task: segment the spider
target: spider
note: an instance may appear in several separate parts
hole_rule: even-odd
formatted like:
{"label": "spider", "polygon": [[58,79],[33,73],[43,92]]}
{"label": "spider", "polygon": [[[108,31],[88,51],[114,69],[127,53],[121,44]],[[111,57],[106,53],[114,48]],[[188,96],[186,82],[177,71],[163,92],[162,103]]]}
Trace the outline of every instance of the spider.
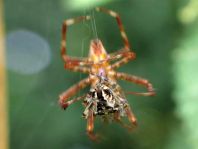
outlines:
{"label": "spider", "polygon": [[[83,113],[83,117],[87,120],[87,126],[86,130],[88,135],[90,139],[95,140],[97,136],[93,133],[94,125],[94,119],[96,116],[100,116],[104,118],[109,117],[125,126],[127,126],[121,122],[121,117],[127,116],[131,126],[137,126],[137,121],[135,115],[134,115],[120,86],[115,82],[119,79],[128,81],[146,87],[147,92],[128,92],[131,94],[146,96],[151,96],[155,95],[155,93],[151,83],[147,80],[137,76],[131,75],[125,73],[114,71],[119,67],[136,58],[136,54],[132,51],[119,14],[111,10],[103,8],[97,7],[95,10],[99,12],[102,12],[116,19],[121,35],[124,45],[124,47],[116,52],[109,54],[106,51],[100,39],[94,39],[90,41],[89,57],[85,58],[81,58],[73,57],[67,55],[66,43],[66,39],[67,27],[76,23],[86,20],[90,20],[92,18],[88,15],[86,16],[82,16],[72,19],[68,19],[63,22],[62,27],[61,55],[64,62],[64,68],[72,71],[86,73],[90,75],[71,87],[64,92],[59,96],[59,103],[62,108],[65,109],[74,102],[84,99],[85,109]],[[80,90],[88,86],[91,85],[89,93],[73,99],[68,100],[73,96]]]}

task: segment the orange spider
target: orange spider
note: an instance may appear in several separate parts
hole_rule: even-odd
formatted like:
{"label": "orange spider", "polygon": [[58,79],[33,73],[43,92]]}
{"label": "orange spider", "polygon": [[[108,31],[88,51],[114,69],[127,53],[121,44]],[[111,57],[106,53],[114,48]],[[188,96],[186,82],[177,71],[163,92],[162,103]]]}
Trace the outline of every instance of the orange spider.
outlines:
{"label": "orange spider", "polygon": [[[134,126],[137,124],[136,119],[125,97],[123,92],[120,87],[116,82],[117,79],[121,79],[137,84],[142,85],[147,88],[147,92],[143,93],[133,92],[128,92],[131,94],[146,96],[151,96],[155,95],[152,85],[148,80],[132,75],[124,74],[126,73],[116,72],[115,69],[128,62],[136,57],[134,52],[130,50],[129,42],[119,15],[114,11],[102,8],[96,8],[96,12],[97,11],[103,12],[115,18],[117,22],[124,44],[124,47],[120,50],[114,53],[108,54],[105,49],[100,39],[91,40],[90,44],[89,57],[87,58],[79,58],[68,56],[66,53],[66,35],[67,27],[75,23],[85,20],[89,20],[92,18],[89,16],[83,16],[73,19],[69,19],[63,22],[62,29],[61,55],[64,62],[64,67],[69,70],[76,71],[89,74],[89,76],[71,87],[59,96],[59,102],[62,108],[66,109],[69,105],[84,98],[85,111],[83,113],[84,118],[87,119],[87,134],[92,140],[96,140],[96,136],[93,132],[94,126],[94,117],[99,116],[103,117],[103,118],[107,117],[112,119],[127,127],[129,127],[122,123],[121,117],[127,115],[128,119],[132,125],[130,126]],[[80,97],[67,101],[80,90],[84,88],[89,85],[91,86],[89,93]],[[114,62],[111,65],[110,62]]]}

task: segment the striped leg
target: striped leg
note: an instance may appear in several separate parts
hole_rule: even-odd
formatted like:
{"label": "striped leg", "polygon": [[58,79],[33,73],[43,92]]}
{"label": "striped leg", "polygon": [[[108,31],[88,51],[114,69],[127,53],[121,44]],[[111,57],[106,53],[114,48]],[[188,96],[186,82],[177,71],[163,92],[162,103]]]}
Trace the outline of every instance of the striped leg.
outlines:
{"label": "striped leg", "polygon": [[76,71],[84,72],[88,72],[88,68],[85,67],[85,69],[81,68],[78,67],[82,66],[81,67],[85,65],[86,65],[87,61],[88,61],[87,58],[78,58],[72,57],[67,55],[66,46],[66,39],[67,27],[76,23],[80,22],[84,20],[89,20],[90,18],[90,16],[80,16],[82,17],[77,17],[79,18],[65,20],[62,25],[62,33],[61,50],[61,54],[62,58],[65,63],[65,68],[68,69]]}
{"label": "striped leg", "polygon": [[128,63],[129,61],[134,59],[136,58],[136,54],[133,52],[129,51],[125,52],[127,51],[120,51],[113,53],[109,54],[107,59],[100,61],[100,63],[104,63],[102,62],[106,61],[108,62],[117,60],[119,60],[115,62],[110,66],[113,70],[114,69],[118,68],[124,64]]}
{"label": "striped leg", "polygon": [[67,63],[65,63],[64,66],[65,69],[71,70],[75,72],[89,73],[90,73],[90,68],[82,66],[74,65],[69,62]]}
{"label": "striped leg", "polygon": [[97,7],[96,10],[97,11],[103,12],[107,14],[108,14],[116,19],[118,26],[120,30],[121,36],[123,40],[125,49],[127,51],[129,51],[130,47],[128,38],[125,32],[121,19],[118,13],[114,12],[114,11],[103,8]]}
{"label": "striped leg", "polygon": [[136,84],[142,85],[146,87],[148,92],[142,93],[132,92],[128,92],[128,94],[132,94],[146,96],[151,96],[155,95],[155,94],[152,84],[147,80],[136,76],[130,75],[123,73],[121,73],[117,72],[116,74],[116,78],[119,79],[125,80],[131,82],[135,83]]}
{"label": "striped leg", "polygon": [[85,95],[83,95],[79,97],[73,99],[63,103],[61,103],[61,106],[65,109],[72,104],[80,100],[81,100],[86,97],[86,93]]}
{"label": "striped leg", "polygon": [[[114,69],[117,68],[126,63],[130,61],[131,60],[135,59],[136,56],[135,53],[134,53],[130,51],[126,51],[122,50],[124,51],[120,51],[113,53],[109,54],[107,59],[99,61],[101,62],[99,63],[103,63],[105,61],[109,62],[112,61],[119,60],[110,66]],[[120,59],[121,58],[123,59]]]}
{"label": "striped leg", "polygon": [[124,29],[124,27],[122,23],[121,19],[118,13],[114,12],[114,11],[103,8],[97,7],[96,10],[97,11],[103,12],[107,14],[108,14],[116,19],[121,35],[122,38],[124,43],[124,47],[121,51],[117,52],[114,53],[109,55],[111,57],[107,61],[121,58],[123,58],[112,65],[112,68],[117,68],[131,60],[135,59],[135,53],[131,51],[130,50],[130,46],[128,38]]}
{"label": "striped leg", "polygon": [[77,98],[73,100],[67,102],[67,100],[75,94],[80,90],[84,88],[88,85],[90,84],[90,79],[88,78],[84,78],[86,79],[81,80],[78,84],[74,85],[64,92],[59,96],[59,104],[60,104],[62,108],[66,109],[70,104],[76,101],[81,100]]}
{"label": "striped leg", "polygon": [[[135,127],[132,125],[133,126],[129,125],[128,125],[122,122],[120,115],[118,112],[115,112],[114,115],[114,120],[120,124],[122,126],[130,131]],[[134,124],[136,125],[136,123],[131,123]],[[128,115],[127,116],[128,118]],[[131,119],[131,118],[130,117],[130,119]],[[131,121],[130,120],[130,122],[131,122]]]}
{"label": "striped leg", "polygon": [[97,135],[93,133],[94,125],[94,115],[92,110],[90,109],[88,114],[87,123],[87,134],[91,140],[96,141],[98,141],[98,135]]}
{"label": "striped leg", "polygon": [[[119,60],[111,65],[111,68],[114,69],[118,68],[124,64],[128,63],[129,61],[135,59],[136,58],[136,54],[134,52],[130,52],[129,50],[129,52],[125,52],[123,51],[122,53],[117,55],[117,58],[120,54],[120,58],[121,57],[123,58]],[[115,52],[115,56],[116,58],[116,54]]]}
{"label": "striped leg", "polygon": [[132,124],[136,126],[137,126],[137,122],[136,118],[131,109],[128,105],[125,109],[126,114],[128,118],[128,119],[131,123]]}

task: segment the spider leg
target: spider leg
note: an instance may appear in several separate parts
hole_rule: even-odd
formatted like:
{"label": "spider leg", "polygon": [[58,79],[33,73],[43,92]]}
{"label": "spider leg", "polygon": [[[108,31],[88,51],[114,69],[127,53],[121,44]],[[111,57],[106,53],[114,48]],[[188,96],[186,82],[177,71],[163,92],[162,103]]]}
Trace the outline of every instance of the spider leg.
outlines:
{"label": "spider leg", "polygon": [[124,43],[125,51],[129,51],[130,47],[129,41],[125,31],[124,28],[124,26],[123,25],[120,17],[119,14],[111,10],[106,9],[104,8],[96,7],[96,11],[103,12],[115,18],[117,22],[121,35],[122,38]]}
{"label": "spider leg", "polygon": [[84,98],[85,97],[87,96],[85,95],[78,97],[68,101],[63,104],[65,105],[62,105],[61,103],[62,108],[64,106],[64,109],[69,106],[75,102],[76,102]]}
{"label": "spider leg", "polygon": [[111,53],[110,57],[121,57],[123,58],[119,60],[111,65],[111,68],[114,69],[118,68],[124,64],[128,63],[129,61],[135,59],[136,58],[136,54],[133,52],[129,52],[131,51],[127,52],[124,51],[119,54],[117,56],[116,53],[112,55]]}
{"label": "spider leg", "polygon": [[128,105],[126,108],[125,106],[125,111],[129,121],[134,125],[137,126],[137,122],[136,118],[131,109]]}
{"label": "spider leg", "polygon": [[130,92],[127,93],[131,94],[129,93],[133,94],[145,96],[151,96],[155,95],[155,94],[152,84],[147,80],[136,76],[123,73],[117,72],[115,75],[117,79],[121,79],[124,80],[137,84],[142,85],[146,87],[148,92],[144,93]]}
{"label": "spider leg", "polygon": [[80,22],[84,20],[89,20],[90,18],[90,16],[81,16],[79,17],[78,17],[74,19],[68,19],[63,22],[62,27],[62,33],[61,50],[61,54],[62,58],[65,63],[65,68],[68,69],[72,70],[77,71],[88,73],[88,68],[84,67],[86,68],[80,68],[83,66],[87,64],[88,63],[88,59],[86,58],[80,58],[72,57],[67,55],[66,44],[66,39],[67,27],[76,23]]}
{"label": "spider leg", "polygon": [[117,122],[123,127],[130,131],[134,128],[133,126],[129,125],[126,124],[122,122],[120,115],[118,112],[115,112],[114,115],[114,120]]}
{"label": "spider leg", "polygon": [[78,101],[78,99],[70,100],[72,101],[66,102],[66,101],[75,94],[75,93],[84,88],[91,83],[90,79],[88,78],[86,78],[82,80],[75,85],[74,85],[64,92],[59,96],[59,103],[63,109],[66,109],[69,105],[75,101]]}
{"label": "spider leg", "polygon": [[136,58],[136,54],[134,52],[128,51],[124,51],[122,48],[122,50],[109,54],[107,59],[101,60],[100,63],[104,62],[105,61],[112,61],[122,58],[125,60],[120,59],[122,60],[119,61],[123,60],[121,61],[125,61],[121,63],[124,63],[122,64],[129,62],[127,61],[132,60]]}
{"label": "spider leg", "polygon": [[91,140],[96,141],[97,141],[98,137],[97,135],[93,133],[94,125],[94,115],[92,109],[90,109],[88,114],[87,123],[87,134]]}
{"label": "spider leg", "polygon": [[78,66],[79,65],[74,65],[69,61],[67,61],[69,62],[64,64],[64,68],[75,72],[89,73],[90,73],[90,68],[86,67]]}
{"label": "spider leg", "polygon": [[110,54],[108,60],[109,61],[117,59],[122,58],[122,59],[112,65],[112,69],[117,68],[131,60],[135,59],[136,56],[134,52],[130,51],[130,46],[128,38],[124,29],[123,22],[122,24],[121,18],[118,13],[114,12],[114,11],[103,8],[97,7],[96,10],[97,11],[103,12],[115,18],[117,22],[120,32],[122,38],[124,43],[124,48],[121,50],[117,52]]}

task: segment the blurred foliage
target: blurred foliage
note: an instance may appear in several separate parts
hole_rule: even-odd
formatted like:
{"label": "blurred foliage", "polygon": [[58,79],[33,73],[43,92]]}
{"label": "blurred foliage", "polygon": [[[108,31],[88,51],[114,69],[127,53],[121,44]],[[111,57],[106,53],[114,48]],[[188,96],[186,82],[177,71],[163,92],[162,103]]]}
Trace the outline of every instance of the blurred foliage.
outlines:
{"label": "blurred foliage", "polygon": [[[5,0],[5,19],[7,35],[18,30],[23,29],[33,32],[46,40],[50,47],[52,56],[49,66],[38,73],[30,75],[23,75],[12,70],[8,69],[9,95],[10,135],[10,145],[11,149],[22,149],[45,148],[52,149],[56,148],[61,149],[89,149],[110,148],[161,149],[165,148],[172,149],[178,148],[183,149],[197,149],[197,136],[196,124],[198,123],[196,117],[197,106],[196,101],[198,88],[196,82],[197,71],[196,67],[197,61],[197,17],[191,17],[189,23],[184,23],[178,14],[183,13],[191,1],[180,0],[175,1],[169,0],[133,0],[113,1],[89,2],[77,0],[73,1],[33,0],[28,1],[24,0],[15,1],[11,0]],[[89,40],[95,38],[96,31],[98,36],[103,42],[108,52],[112,52],[119,49],[123,46],[117,26],[114,19],[102,13],[98,14],[89,9],[97,4],[107,8],[112,9],[120,14],[128,36],[133,48],[137,55],[137,59],[117,70],[136,75],[149,79],[153,84],[156,89],[157,97],[143,97],[127,95],[127,98],[138,120],[139,126],[131,133],[114,123],[108,125],[101,123],[100,119],[96,119],[96,124],[95,131],[103,135],[104,139],[101,143],[95,144],[88,139],[85,132],[86,122],[81,116],[83,108],[80,102],[72,105],[64,112],[59,106],[57,102],[59,94],[86,76],[79,73],[75,73],[64,69],[62,60],[60,56],[61,27],[63,20],[74,17],[89,14],[94,15],[96,23],[96,30],[92,27],[93,22],[84,22],[69,28],[67,38],[68,54],[78,56],[86,56],[89,49]],[[125,89],[133,91],[141,90],[141,88],[129,83],[118,81],[125,91]],[[77,96],[88,90],[77,93]],[[197,13],[193,5],[193,10]]]}
{"label": "blurred foliage", "polygon": [[172,143],[172,148],[176,149],[177,147],[178,149],[182,146],[185,148],[190,148],[194,149],[198,148],[198,133],[195,129],[198,123],[197,115],[198,111],[198,106],[197,108],[198,102],[198,91],[197,93],[198,86],[197,81],[198,83],[197,75],[198,77],[198,71],[197,67],[198,61],[198,27],[197,29],[198,23],[198,19],[195,19],[190,25],[186,27],[184,34],[184,35],[180,40],[179,46],[177,48],[173,53],[173,59],[174,63],[173,72],[174,70],[175,84],[174,99],[175,99],[177,106],[175,111],[177,116],[179,117],[181,121],[181,126],[173,130],[173,134],[180,134],[176,137],[177,141],[177,142]]}
{"label": "blurred foliage", "polygon": [[196,0],[189,0],[188,4],[183,8],[182,7],[178,14],[179,18],[182,22],[186,24],[191,23],[197,19],[198,17],[198,8],[197,10],[198,6],[198,1]]}
{"label": "blurred foliage", "polygon": [[112,1],[113,0],[71,0],[65,1],[67,0],[62,0],[63,7],[67,9],[68,10],[74,10],[78,11],[76,10],[81,10],[93,8],[100,5],[105,4]]}

